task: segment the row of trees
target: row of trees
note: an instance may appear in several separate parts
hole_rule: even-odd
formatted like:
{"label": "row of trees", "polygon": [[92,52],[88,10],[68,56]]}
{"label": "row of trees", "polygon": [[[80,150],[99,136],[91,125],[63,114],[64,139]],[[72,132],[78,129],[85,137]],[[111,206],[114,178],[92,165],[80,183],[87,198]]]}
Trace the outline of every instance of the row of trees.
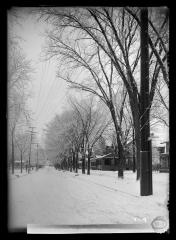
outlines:
{"label": "row of trees", "polygon": [[86,152],[88,156],[87,169],[87,174],[90,174],[90,157],[92,153],[93,148],[97,142],[105,133],[107,129],[111,124],[108,114],[101,110],[100,103],[96,103],[95,99],[91,97],[87,98],[89,99],[78,101],[74,98],[74,100],[70,98],[70,109],[64,112],[60,115],[56,115],[54,119],[48,124],[47,129],[45,145],[46,151],[49,159],[52,160],[55,165],[59,165],[62,168],[65,163],[72,172],[72,168],[76,173],[78,170],[78,157],[80,153],[82,157],[82,173],[85,174],[86,158]]}
{"label": "row of trees", "polygon": [[[18,25],[20,20],[19,13],[16,9],[12,10],[8,12],[8,79],[7,83],[8,101],[8,111],[7,115],[8,121],[8,164],[11,168],[14,174],[15,162],[16,160],[20,160],[21,164],[21,173],[23,169],[24,161],[28,166],[29,151],[31,143],[31,135],[30,131],[31,121],[31,115],[29,110],[27,106],[27,101],[31,95],[31,90],[32,76],[34,72],[31,61],[27,59],[26,55],[24,54],[23,50],[20,46],[21,41],[24,41],[16,35],[15,30],[16,25]],[[36,151],[35,149],[31,154],[35,162]],[[41,159],[42,150],[39,146],[39,155]]]}
{"label": "row of trees", "polygon": [[[40,8],[40,18],[50,22],[53,28],[47,32],[47,46],[45,50],[45,59],[56,58],[59,65],[57,74],[59,78],[63,79],[68,83],[70,87],[89,92],[96,96],[107,106],[113,122],[116,135],[116,143],[118,147],[119,157],[120,161],[119,176],[123,177],[123,163],[125,158],[124,139],[132,124],[134,130],[136,147],[137,171],[137,180],[140,176],[141,129],[145,126],[141,126],[141,119],[146,113],[142,113],[140,108],[141,104],[140,85],[140,57],[141,52],[140,43],[140,29],[141,25],[140,14],[140,8],[130,8],[126,7],[122,8],[107,7],[89,8],[47,8]],[[153,117],[163,121],[168,126],[168,119],[160,115],[160,111],[155,110],[161,107],[168,116],[168,94],[169,84],[168,67],[169,45],[168,47],[169,31],[168,26],[169,18],[168,9],[164,8],[149,8],[149,14],[148,18],[149,28],[148,34],[149,44],[149,74],[150,88],[149,93],[150,103],[148,107],[150,114],[150,121]]]}

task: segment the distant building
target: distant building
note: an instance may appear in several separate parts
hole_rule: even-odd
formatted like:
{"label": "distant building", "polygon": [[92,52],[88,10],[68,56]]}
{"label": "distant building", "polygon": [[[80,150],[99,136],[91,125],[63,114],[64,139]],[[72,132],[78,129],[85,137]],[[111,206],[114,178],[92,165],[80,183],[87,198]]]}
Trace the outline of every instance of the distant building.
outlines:
{"label": "distant building", "polygon": [[[14,167],[17,168],[17,169],[21,167],[21,161],[16,160],[14,163]],[[22,167],[24,168],[26,164],[26,162],[22,162]]]}
{"label": "distant building", "polygon": [[[160,166],[160,157],[161,151],[163,154],[164,150],[164,147],[160,147],[152,146],[152,169],[155,170],[159,170]],[[126,152],[126,169],[128,170],[132,170],[133,168],[133,143],[132,141],[127,145],[128,149]],[[136,149],[135,147],[135,151],[136,153]]]}
{"label": "distant building", "polygon": [[116,170],[117,166],[116,168],[115,161],[119,162],[117,156],[114,155],[114,147],[112,146],[106,146],[104,150],[101,155],[97,154],[94,154],[91,158],[91,169],[104,170]]}
{"label": "distant building", "polygon": [[[116,155],[114,155],[114,147],[112,146],[106,146],[104,150],[100,153],[102,154],[97,154],[97,152],[93,152],[93,153],[90,160],[91,169],[98,170],[117,170],[118,168],[118,164],[119,160],[116,153]],[[157,171],[160,170],[160,172],[168,171],[169,167],[169,152],[168,154],[169,148],[169,142],[165,142],[165,145],[160,147],[152,146],[152,169]],[[133,170],[133,145],[132,140],[127,146],[127,147],[125,151],[125,157],[124,170]],[[79,154],[79,159],[78,163],[80,170],[82,167],[82,156],[83,155]],[[88,163],[87,153],[86,155],[85,166],[87,169],[87,161]],[[117,161],[117,166],[115,165],[115,161]],[[135,151],[136,153],[136,148]]]}
{"label": "distant building", "polygon": [[118,161],[117,157],[115,157],[113,153],[109,153],[105,155],[98,155],[94,158],[91,161],[91,167],[92,169],[103,170],[116,170],[115,161],[115,160]]}
{"label": "distant building", "polygon": [[170,161],[169,150],[170,146],[169,141],[166,141],[161,144],[165,144],[164,145],[162,148],[162,152],[160,147],[160,172],[169,172],[170,165]]}

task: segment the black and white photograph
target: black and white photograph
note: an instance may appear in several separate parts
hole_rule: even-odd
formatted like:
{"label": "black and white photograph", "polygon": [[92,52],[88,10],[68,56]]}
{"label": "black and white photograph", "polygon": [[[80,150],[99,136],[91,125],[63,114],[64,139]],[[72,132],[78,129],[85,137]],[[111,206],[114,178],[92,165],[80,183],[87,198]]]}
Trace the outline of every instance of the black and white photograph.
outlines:
{"label": "black and white photograph", "polygon": [[104,6],[82,6],[52,7],[48,5],[35,7],[12,7],[7,10],[7,165],[8,199],[8,232],[17,232],[23,229],[29,234],[130,233],[169,233],[169,207],[170,185],[169,94],[169,8],[165,6],[158,7]]}

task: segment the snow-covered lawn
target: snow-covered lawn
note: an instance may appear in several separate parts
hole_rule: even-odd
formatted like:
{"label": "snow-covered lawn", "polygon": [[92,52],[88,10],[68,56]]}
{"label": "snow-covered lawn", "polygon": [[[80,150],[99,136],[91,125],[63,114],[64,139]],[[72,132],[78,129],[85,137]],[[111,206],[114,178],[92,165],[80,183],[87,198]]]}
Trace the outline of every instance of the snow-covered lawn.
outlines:
{"label": "snow-covered lawn", "polygon": [[160,216],[168,218],[167,202],[169,197],[169,173],[153,173],[153,195],[140,197],[140,183],[136,179],[136,175],[130,171],[125,171],[124,180],[118,180],[116,172],[110,171],[91,171],[91,175],[82,175],[80,169],[78,175],[73,172],[68,172],[58,171],[51,167],[47,167],[37,171],[33,171],[29,174],[24,173],[17,176],[9,174],[9,227],[27,227],[27,224],[37,224],[52,225],[65,224],[69,225],[78,224],[125,224],[146,223],[150,224],[156,217]]}

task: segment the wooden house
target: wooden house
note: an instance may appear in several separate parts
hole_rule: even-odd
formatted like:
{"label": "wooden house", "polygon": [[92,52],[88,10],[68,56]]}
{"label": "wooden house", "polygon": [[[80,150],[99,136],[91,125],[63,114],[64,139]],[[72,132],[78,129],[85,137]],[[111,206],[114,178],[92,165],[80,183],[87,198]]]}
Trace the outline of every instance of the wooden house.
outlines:
{"label": "wooden house", "polygon": [[[21,167],[21,161],[20,160],[16,160],[14,163],[14,167],[17,169],[20,169]],[[22,165],[22,167],[25,168],[25,167],[27,163],[28,162],[24,162],[23,160]]]}
{"label": "wooden house", "polygon": [[161,152],[160,153],[160,170],[158,171],[163,172],[169,172],[170,164],[169,148],[170,147],[169,145],[169,141],[164,142],[162,143],[165,144]]}
{"label": "wooden house", "polygon": [[118,160],[116,156],[115,158],[113,153],[108,153],[108,154],[101,156],[97,155],[94,159],[94,160],[91,161],[91,167],[92,169],[103,170],[116,170],[115,165],[115,161],[119,161]]}

